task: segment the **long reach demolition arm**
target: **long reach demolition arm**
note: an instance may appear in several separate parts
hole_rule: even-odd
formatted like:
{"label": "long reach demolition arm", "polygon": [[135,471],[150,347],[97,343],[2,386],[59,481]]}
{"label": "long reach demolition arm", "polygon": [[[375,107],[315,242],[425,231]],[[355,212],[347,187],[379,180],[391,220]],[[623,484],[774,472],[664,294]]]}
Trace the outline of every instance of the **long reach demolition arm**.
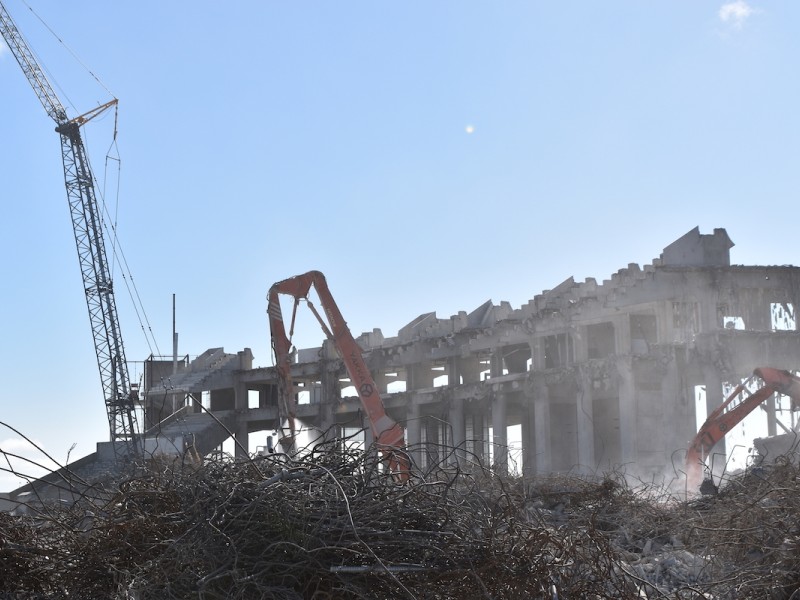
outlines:
{"label": "long reach demolition arm", "polygon": [[[408,480],[410,461],[404,450],[404,435],[402,427],[386,413],[378,388],[364,360],[361,349],[353,337],[330,292],[324,275],[318,271],[312,271],[275,283],[268,292],[268,312],[273,350],[276,357],[276,367],[279,377],[279,397],[281,412],[288,418],[289,427],[288,446],[293,447],[295,432],[295,401],[291,372],[291,333],[294,327],[297,307],[301,300],[305,300],[328,338],[332,340],[356,389],[370,424],[377,446],[389,468],[400,481]],[[279,298],[281,294],[294,297],[294,304],[289,337],[285,330]],[[312,285],[316,291],[327,319],[327,325],[308,297]]]}

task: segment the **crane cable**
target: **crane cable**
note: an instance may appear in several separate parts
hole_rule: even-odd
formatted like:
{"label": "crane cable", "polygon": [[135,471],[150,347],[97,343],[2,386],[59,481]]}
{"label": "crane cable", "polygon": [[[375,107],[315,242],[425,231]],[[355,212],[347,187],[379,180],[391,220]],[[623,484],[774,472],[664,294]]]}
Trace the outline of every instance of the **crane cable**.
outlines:
{"label": "crane cable", "polygon": [[[101,218],[101,224],[111,241],[111,249],[113,261],[111,268],[112,274],[116,269],[116,264],[119,263],[120,273],[124,282],[151,355],[162,355],[159,348],[143,303],[117,233],[117,217],[119,209],[121,173],[121,160],[117,143],[118,108],[115,106],[115,114],[113,138],[106,155],[103,191],[99,194],[102,207],[102,211],[106,218]],[[117,172],[117,183],[115,192],[114,215],[109,212],[108,204],[105,199],[105,183],[108,179],[109,160],[116,164]],[[113,150],[116,156],[111,156]]]}
{"label": "crane cable", "polygon": [[70,54],[83,69],[112,97],[116,97],[100,79],[58,35],[55,32],[32,7],[28,4],[27,0],[22,0],[23,3],[29,10],[53,36]]}
{"label": "crane cable", "polygon": [[[110,237],[113,261],[109,271],[114,272],[117,259],[121,265],[121,273],[142,331],[151,354],[157,355],[161,354],[134,280],[117,235],[117,221],[116,216],[119,210],[121,162],[117,143],[118,105],[115,106],[114,125],[112,141],[106,154],[103,192],[98,193],[102,212],[112,224],[109,229],[106,218],[101,218],[102,227]],[[21,0],[28,9],[45,28],[69,53],[73,58],[112,98],[117,98],[103,82],[79,57],[33,8],[28,4],[27,0]],[[114,217],[111,216],[105,199],[105,182],[108,178],[108,166],[109,160],[116,162],[117,166],[117,183],[115,195]],[[52,74],[48,70],[48,75],[75,111],[79,112]],[[113,148],[116,156],[110,156]],[[44,63],[36,57],[40,64]]]}

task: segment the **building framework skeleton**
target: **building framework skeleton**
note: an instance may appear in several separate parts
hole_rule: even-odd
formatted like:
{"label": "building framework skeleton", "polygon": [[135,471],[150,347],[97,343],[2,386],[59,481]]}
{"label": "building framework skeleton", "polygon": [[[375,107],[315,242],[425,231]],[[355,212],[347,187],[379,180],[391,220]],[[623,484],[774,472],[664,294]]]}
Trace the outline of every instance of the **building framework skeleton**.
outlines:
{"label": "building framework skeleton", "polygon": [[[665,248],[659,259],[644,267],[631,263],[600,284],[591,278],[579,284],[570,278],[519,308],[488,302],[474,310],[440,320],[434,312],[420,315],[389,339],[378,328],[357,338],[391,415],[403,425],[417,465],[424,467],[434,461],[442,444],[485,456],[491,443],[494,464],[501,470],[508,468],[506,426],[521,425],[523,469],[527,474],[571,471],[594,472],[621,467],[645,478],[678,469],[687,444],[696,432],[695,386],[705,386],[708,412],[723,402],[723,382],[737,382],[761,364],[791,370],[800,367],[800,343],[794,309],[800,304],[800,268],[792,266],[730,266],[731,240],[723,228],[704,236],[697,227]],[[198,400],[205,391],[211,410],[227,416],[238,441],[237,454],[248,452],[248,433],[278,429],[274,368],[253,368],[249,348],[232,356],[214,348],[173,376],[172,361],[149,360],[146,372],[147,423],[152,429],[170,413],[175,395]],[[348,384],[343,366],[327,342],[320,348],[300,350],[291,371],[301,397],[298,418],[324,431],[361,425],[358,399],[341,395]],[[197,430],[195,440],[203,450],[220,438]],[[770,435],[776,434],[775,405],[768,404]],[[159,426],[169,435],[169,418]],[[200,410],[190,404],[182,413]],[[258,395],[258,407],[253,407],[252,394]]]}
{"label": "building framework skeleton", "polygon": [[[422,314],[400,330],[396,337],[384,337],[379,328],[357,337],[388,414],[403,426],[414,464],[423,470],[442,459],[454,461],[476,455],[504,472],[509,466],[506,426],[521,425],[522,469],[526,475],[566,472],[597,473],[614,469],[645,479],[680,477],[686,448],[696,432],[695,389],[704,386],[708,414],[723,402],[723,383],[737,383],[759,365],[795,371],[800,365],[800,338],[795,311],[800,302],[800,268],[793,266],[731,266],[729,253],[733,244],[723,228],[704,236],[697,227],[665,248],[660,257],[644,267],[631,263],[600,284],[590,278],[579,284],[570,278],[518,308],[489,301],[474,310],[440,320],[435,313]],[[252,367],[253,353],[247,348],[234,354],[213,347],[193,360],[151,357],[145,363],[145,452],[208,454],[234,433],[238,458],[249,455],[248,435],[279,429],[276,369]],[[345,368],[328,341],[321,348],[299,349],[290,370],[300,398],[297,419],[328,435],[364,428],[371,443],[359,399],[348,391]],[[70,472],[86,479],[114,468],[112,443],[100,442],[96,453],[70,464]],[[63,496],[62,474],[55,473],[11,493],[12,500],[34,490],[39,495]],[[777,434],[780,422],[773,399],[766,403],[769,436]],[[725,449],[718,444],[714,452],[724,455]],[[458,448],[444,457],[442,449]]]}

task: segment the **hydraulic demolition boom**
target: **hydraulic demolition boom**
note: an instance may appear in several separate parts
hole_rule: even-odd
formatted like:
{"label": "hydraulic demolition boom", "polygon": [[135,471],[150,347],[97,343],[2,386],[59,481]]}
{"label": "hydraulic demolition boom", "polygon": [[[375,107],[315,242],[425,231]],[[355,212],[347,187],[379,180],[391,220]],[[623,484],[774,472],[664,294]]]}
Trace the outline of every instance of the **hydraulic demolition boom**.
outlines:
{"label": "hydraulic demolition boom", "polygon": [[[137,426],[134,408],[138,398],[138,391],[129,382],[128,370],[117,315],[111,277],[102,234],[102,216],[96,199],[93,176],[80,131],[81,126],[117,103],[115,99],[71,120],[66,111],[4,6],[0,1],[0,32],[47,113],[56,123],[55,131],[59,134],[67,195],[87,304],[109,423],[111,442],[124,441],[132,454],[138,454]],[[118,445],[114,444],[115,455],[119,454]]]}
{"label": "hydraulic demolition boom", "polygon": [[[332,340],[346,368],[352,383],[356,389],[371,426],[375,441],[389,468],[402,482],[408,478],[410,463],[404,451],[404,434],[402,428],[385,411],[379,391],[365,362],[360,348],[350,332],[330,292],[323,274],[317,270],[276,283],[270,288],[268,296],[268,312],[273,350],[276,357],[276,368],[279,378],[279,397],[281,412],[287,417],[290,431],[289,446],[293,445],[295,433],[295,399],[291,374],[290,339],[294,328],[297,306],[304,298],[328,338]],[[279,299],[280,294],[293,296],[294,304],[289,336],[286,335]],[[329,327],[307,297],[313,285],[328,319]]]}
{"label": "hydraulic demolition boom", "polygon": [[[788,371],[765,367],[754,369],[753,375],[735,388],[722,404],[711,413],[694,438],[686,454],[687,489],[694,490],[700,485],[703,475],[703,466],[713,447],[734,427],[763,402],[776,392],[791,397],[793,410],[800,407],[800,379]],[[749,384],[759,378],[764,384],[750,395],[742,396],[748,389]]]}

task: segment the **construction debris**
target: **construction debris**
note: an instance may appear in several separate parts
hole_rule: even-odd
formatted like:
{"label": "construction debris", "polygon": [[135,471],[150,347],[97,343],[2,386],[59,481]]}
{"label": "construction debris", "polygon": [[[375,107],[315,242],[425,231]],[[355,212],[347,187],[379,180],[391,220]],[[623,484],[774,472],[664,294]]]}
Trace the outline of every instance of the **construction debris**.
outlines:
{"label": "construction debris", "polygon": [[0,514],[0,598],[207,599],[424,599],[613,598],[626,599],[795,598],[800,585],[800,471],[790,461],[742,474],[725,482],[717,495],[682,502],[662,488],[632,486],[620,475],[595,480],[566,475],[524,479],[497,475],[457,450],[441,448],[439,464],[402,485],[383,469],[376,453],[329,444],[319,445],[303,458],[270,453],[246,462],[221,460],[200,466],[158,460],[118,483],[95,484],[68,502],[45,506],[30,501],[21,515]]}

